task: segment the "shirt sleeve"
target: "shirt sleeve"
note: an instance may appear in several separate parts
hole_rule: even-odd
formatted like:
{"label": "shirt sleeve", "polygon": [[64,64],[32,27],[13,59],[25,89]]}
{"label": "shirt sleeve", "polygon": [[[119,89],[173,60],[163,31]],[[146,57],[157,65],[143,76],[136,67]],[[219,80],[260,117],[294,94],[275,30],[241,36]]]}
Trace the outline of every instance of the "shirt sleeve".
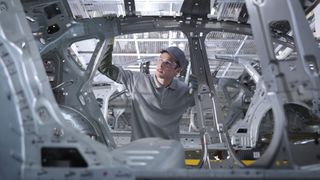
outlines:
{"label": "shirt sleeve", "polygon": [[133,72],[129,70],[125,70],[120,67],[118,67],[118,75],[116,81],[117,82],[124,85],[129,92],[133,92],[133,91],[135,84],[140,77],[142,73],[138,72]]}

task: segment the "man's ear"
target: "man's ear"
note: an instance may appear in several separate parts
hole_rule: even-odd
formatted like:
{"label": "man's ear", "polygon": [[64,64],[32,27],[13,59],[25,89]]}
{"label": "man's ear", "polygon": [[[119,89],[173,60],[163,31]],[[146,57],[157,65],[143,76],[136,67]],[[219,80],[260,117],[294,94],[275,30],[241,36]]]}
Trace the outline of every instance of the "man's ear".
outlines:
{"label": "man's ear", "polygon": [[179,67],[175,69],[176,75],[177,75],[181,72],[182,68],[180,67]]}

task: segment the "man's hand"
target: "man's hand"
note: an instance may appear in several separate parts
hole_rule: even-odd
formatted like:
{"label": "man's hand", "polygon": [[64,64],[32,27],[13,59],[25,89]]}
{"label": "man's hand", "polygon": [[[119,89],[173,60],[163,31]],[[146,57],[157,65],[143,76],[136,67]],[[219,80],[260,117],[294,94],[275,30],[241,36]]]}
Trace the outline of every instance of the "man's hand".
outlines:
{"label": "man's hand", "polygon": [[197,78],[194,74],[190,74],[189,79],[188,85],[189,87],[189,94],[193,94],[195,90],[196,91],[198,88],[198,82]]}

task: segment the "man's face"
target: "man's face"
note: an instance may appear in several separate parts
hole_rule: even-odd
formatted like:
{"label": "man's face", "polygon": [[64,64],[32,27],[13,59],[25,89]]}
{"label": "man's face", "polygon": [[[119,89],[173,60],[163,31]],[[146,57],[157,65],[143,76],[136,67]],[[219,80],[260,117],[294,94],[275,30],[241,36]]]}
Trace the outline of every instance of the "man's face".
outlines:
{"label": "man's face", "polygon": [[170,80],[174,78],[180,71],[180,67],[179,69],[178,66],[175,61],[168,53],[165,52],[161,54],[158,60],[156,68],[156,73],[155,73],[157,77],[158,78]]}

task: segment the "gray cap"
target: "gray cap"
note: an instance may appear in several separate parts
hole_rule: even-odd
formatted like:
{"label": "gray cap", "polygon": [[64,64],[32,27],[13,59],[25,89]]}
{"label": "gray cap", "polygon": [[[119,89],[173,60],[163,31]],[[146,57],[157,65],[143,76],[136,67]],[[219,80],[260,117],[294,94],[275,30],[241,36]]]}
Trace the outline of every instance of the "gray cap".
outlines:
{"label": "gray cap", "polygon": [[160,54],[161,53],[167,52],[170,56],[174,57],[173,58],[182,69],[183,69],[187,66],[188,62],[186,59],[185,55],[183,51],[177,47],[173,46],[172,46],[170,47],[169,47],[165,49],[161,50]]}

